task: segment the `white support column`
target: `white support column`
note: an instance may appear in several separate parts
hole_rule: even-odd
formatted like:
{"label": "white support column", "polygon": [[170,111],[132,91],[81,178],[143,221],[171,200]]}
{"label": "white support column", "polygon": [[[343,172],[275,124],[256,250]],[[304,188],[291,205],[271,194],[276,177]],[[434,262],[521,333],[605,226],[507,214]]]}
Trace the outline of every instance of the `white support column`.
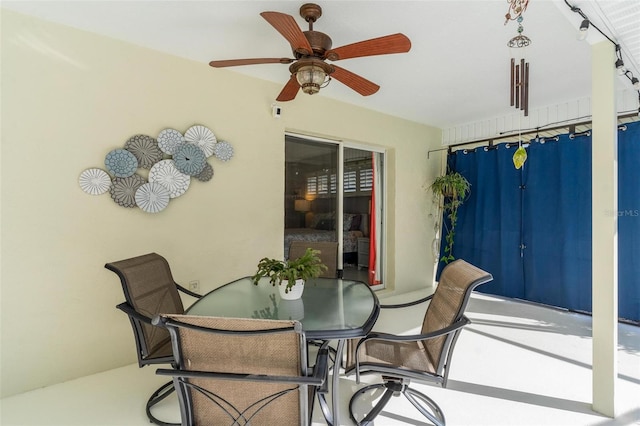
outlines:
{"label": "white support column", "polygon": [[617,216],[618,205],[617,194],[618,190],[617,173],[617,126],[615,93],[616,71],[614,64],[616,59],[614,47],[608,40],[592,45],[592,120],[593,124],[592,153],[592,249],[593,265],[592,269],[593,325],[593,369],[592,373],[593,395],[593,410],[614,418],[616,413],[617,351],[618,289]]}

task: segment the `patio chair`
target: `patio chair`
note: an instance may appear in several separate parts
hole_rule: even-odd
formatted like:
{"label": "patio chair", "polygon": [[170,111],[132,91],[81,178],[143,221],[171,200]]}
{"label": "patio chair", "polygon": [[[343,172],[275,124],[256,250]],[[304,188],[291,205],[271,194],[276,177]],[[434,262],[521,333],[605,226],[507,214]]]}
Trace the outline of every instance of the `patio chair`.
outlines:
{"label": "patio chair", "polygon": [[[346,374],[356,373],[356,382],[360,384],[360,376],[364,374],[382,374],[383,383],[372,384],[357,391],[352,397],[349,404],[350,415],[357,425],[368,425],[383,409],[392,396],[404,395],[418,411],[436,425],[445,425],[444,413],[432,399],[409,386],[411,380],[437,384],[446,387],[454,347],[460,332],[464,326],[470,323],[464,313],[472,292],[476,287],[493,279],[492,275],[460,259],[447,265],[442,272],[439,283],[434,294],[417,301],[395,305],[381,305],[381,308],[403,308],[430,300],[419,335],[397,335],[373,331],[360,340],[356,339],[348,342],[347,363]],[[355,411],[357,400],[367,393],[377,393],[382,389],[384,392],[374,407],[360,420],[356,419]]]}
{"label": "patio chair", "polygon": [[[288,259],[294,259],[303,255],[308,247],[321,252],[318,256],[327,268],[319,277],[334,278],[338,277],[337,263],[338,257],[338,242],[318,242],[296,241],[292,241],[290,245]],[[312,340],[307,343],[316,346],[320,346],[325,343],[325,341],[319,340]],[[334,356],[336,352],[335,348],[330,346],[329,349]]]}
{"label": "patio chair", "polygon": [[162,315],[154,318],[154,323],[166,327],[171,335],[176,363],[174,369],[158,369],[156,374],[172,376],[179,398],[183,426],[204,425],[306,425],[311,423],[314,398],[317,391],[326,392],[327,366],[327,347],[320,348],[313,370],[308,368],[305,338],[300,322],[292,320],[274,320],[178,315]]}
{"label": "patio chair", "polygon": [[[165,258],[155,253],[151,253],[141,256],[105,264],[105,268],[114,272],[119,276],[126,301],[115,306],[128,315],[133,331],[137,351],[138,363],[140,368],[150,364],[170,364],[174,362],[170,336],[166,329],[151,324],[153,317],[161,313],[169,313],[184,314],[184,308],[178,290],[196,298],[202,297],[198,294],[190,291],[175,283],[168,263]],[[148,400],[146,406],[146,412],[149,420],[158,425],[173,425],[157,419],[151,414],[151,407],[166,398],[174,389],[172,380],[154,392]]]}
{"label": "patio chair", "polygon": [[296,241],[292,241],[290,245],[288,259],[294,259],[303,255],[308,247],[320,252],[319,257],[323,264],[327,266],[327,270],[322,273],[319,277],[336,278],[338,273],[337,267],[338,259],[338,242],[318,242]]}

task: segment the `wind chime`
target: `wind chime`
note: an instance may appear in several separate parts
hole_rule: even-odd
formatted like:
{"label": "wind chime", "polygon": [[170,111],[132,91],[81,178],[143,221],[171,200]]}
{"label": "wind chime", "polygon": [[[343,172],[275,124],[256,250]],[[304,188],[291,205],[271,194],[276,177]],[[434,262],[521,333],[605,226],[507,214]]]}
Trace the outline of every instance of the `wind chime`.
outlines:
{"label": "wind chime", "polygon": [[[524,117],[528,116],[529,92],[529,76],[530,68],[529,64],[525,59],[525,48],[531,44],[531,40],[523,34],[524,29],[522,25],[523,19],[522,15],[527,8],[529,0],[508,0],[509,6],[508,12],[505,16],[505,26],[510,20],[514,20],[518,22],[517,32],[518,34],[506,43],[514,57],[513,53],[519,53],[518,58],[511,57],[510,62],[510,105],[515,107],[516,109],[524,111]],[[520,169],[526,160],[527,156],[520,137],[519,143],[519,147],[514,154],[513,161],[516,169]]]}

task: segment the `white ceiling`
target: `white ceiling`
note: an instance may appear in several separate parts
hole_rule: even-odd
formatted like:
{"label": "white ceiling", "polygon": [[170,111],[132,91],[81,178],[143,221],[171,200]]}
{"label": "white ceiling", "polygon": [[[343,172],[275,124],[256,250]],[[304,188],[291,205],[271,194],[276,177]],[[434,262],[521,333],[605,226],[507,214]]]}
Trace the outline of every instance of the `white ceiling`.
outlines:
{"label": "white ceiling", "polygon": [[[315,30],[329,34],[335,47],[401,31],[411,39],[412,47],[409,53],[343,60],[338,65],[381,85],[379,92],[369,97],[362,97],[335,80],[317,96],[325,96],[411,120],[443,128],[513,113],[514,109],[509,106],[509,69],[510,51],[505,45],[516,33],[517,23],[512,21],[504,25],[508,4],[505,0],[356,1],[318,0],[324,14],[314,26]],[[258,13],[269,10],[291,14],[305,31],[308,26],[299,15],[300,1],[120,1],[2,1],[2,7],[119,39],[200,62],[207,67],[210,60],[274,57],[292,57],[289,45]],[[591,88],[590,42],[602,39],[592,34],[585,43],[576,40],[577,29],[582,18],[569,10],[564,1],[531,0],[523,20],[524,32],[533,42],[526,52],[531,67],[530,86],[530,109],[590,96]],[[636,77],[640,78],[640,0],[568,0],[584,11],[590,19],[622,45],[625,62]],[[211,75],[231,70],[284,84],[289,76],[288,65],[266,64],[224,69],[211,69]],[[629,81],[621,77],[619,83],[620,89],[631,88]]]}

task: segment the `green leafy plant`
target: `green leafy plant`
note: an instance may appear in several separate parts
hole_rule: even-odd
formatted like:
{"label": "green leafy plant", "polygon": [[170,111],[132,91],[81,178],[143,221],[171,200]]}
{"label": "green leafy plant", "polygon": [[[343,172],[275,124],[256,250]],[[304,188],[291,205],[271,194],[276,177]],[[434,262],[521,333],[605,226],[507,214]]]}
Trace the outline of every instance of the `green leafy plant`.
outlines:
{"label": "green leafy plant", "polygon": [[446,239],[445,237],[446,244],[442,258],[440,260],[446,263],[455,260],[452,252],[453,248],[457,218],[458,207],[463,204],[469,193],[471,185],[464,176],[457,172],[452,172],[449,170],[446,174],[437,178],[430,187],[435,199],[449,219],[451,228],[447,230]]}
{"label": "green leafy plant", "polygon": [[252,277],[252,281],[257,286],[261,278],[268,277],[270,282],[273,286],[277,285],[281,285],[283,281],[287,281],[285,292],[287,293],[294,286],[297,279],[306,280],[320,276],[323,272],[327,270],[327,266],[323,264],[319,256],[320,251],[308,248],[301,257],[284,261],[276,259],[266,258],[261,259],[258,264],[256,273]]}

